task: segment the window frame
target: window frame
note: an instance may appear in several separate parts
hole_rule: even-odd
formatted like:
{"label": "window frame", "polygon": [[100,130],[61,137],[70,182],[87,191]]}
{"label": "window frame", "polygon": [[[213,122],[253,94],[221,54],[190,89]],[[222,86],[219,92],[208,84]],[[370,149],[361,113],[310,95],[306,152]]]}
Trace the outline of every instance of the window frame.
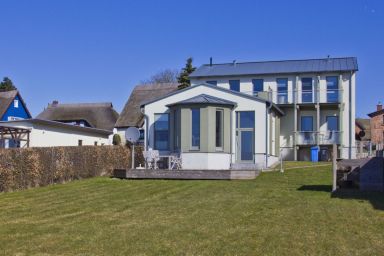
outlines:
{"label": "window frame", "polygon": [[179,111],[178,109],[174,109],[173,112],[173,148],[174,150],[178,150],[180,149],[179,144],[178,137],[179,139],[178,128],[178,120],[179,116],[178,115]]}
{"label": "window frame", "polygon": [[[301,116],[300,121],[300,131],[303,132],[314,132],[314,120],[313,116]],[[312,130],[304,130],[303,127],[303,119],[305,118],[310,118],[311,120],[311,122]]]}
{"label": "window frame", "polygon": [[[197,108],[191,108],[190,111],[191,115],[190,116],[191,127],[190,140],[190,150],[192,150],[196,151],[200,150],[201,144],[201,109],[196,107]],[[196,112],[200,115],[198,115],[199,119],[198,124],[199,122],[198,131],[198,144],[197,146],[193,145],[194,141],[192,140],[194,139],[193,135],[194,131],[193,120],[193,116],[194,110],[198,110],[198,112]]]}
{"label": "window frame", "polygon": [[[339,76],[326,76],[326,81],[327,103],[336,103],[340,101],[340,92],[339,94],[340,89],[340,85]],[[330,79],[335,79],[336,88],[329,88],[329,82],[332,80]],[[335,96],[332,95],[334,94]],[[337,99],[334,99],[335,98]]]}
{"label": "window frame", "polygon": [[[240,92],[241,90],[240,80],[236,79],[238,80],[229,80],[229,87],[231,91]],[[238,90],[233,90],[232,87],[232,83],[234,83],[234,82],[238,83]]]}
{"label": "window frame", "polygon": [[[290,79],[282,77],[284,78],[276,78],[277,96],[278,97],[277,102],[280,104],[287,104],[288,102],[288,86],[289,80]],[[285,90],[281,90],[279,89],[283,87],[278,86],[283,83],[278,82],[281,81],[285,81]],[[285,99],[284,102],[280,103],[279,96],[284,96]]]}
{"label": "window frame", "polygon": [[[216,108],[215,113],[215,147],[216,151],[223,151],[224,147],[224,109],[218,108]],[[219,130],[220,134],[218,137],[218,132],[217,123],[218,125],[217,116],[218,118],[217,113],[220,113],[221,118],[220,123],[220,128]],[[218,140],[219,136],[220,138],[221,145],[218,146]]]}
{"label": "window frame", "polygon": [[19,108],[19,100],[18,99],[14,99],[13,104],[14,108]]}
{"label": "window frame", "polygon": [[210,81],[206,81],[206,83],[214,86],[217,86],[217,82],[218,84],[217,80],[208,80]]}
{"label": "window frame", "polygon": [[[327,131],[337,131],[335,132],[339,131],[339,116],[326,116],[326,119]],[[336,118],[336,122],[337,128],[336,130],[330,130],[329,127],[328,123],[328,119],[329,119],[331,118]]]}
{"label": "window frame", "polygon": [[[169,117],[169,113],[154,113],[154,124],[153,122],[154,128],[154,145],[153,145],[155,150],[164,151],[169,151],[170,145],[169,141],[170,139],[170,126]],[[159,149],[157,146],[156,125],[156,116],[158,115],[167,115],[167,147],[163,149]]]}
{"label": "window frame", "polygon": [[[301,83],[301,102],[304,103],[313,103],[314,101],[314,82],[312,77],[303,77],[300,79]],[[304,97],[303,96],[310,93],[311,97],[311,100],[309,101],[304,101]],[[309,81],[310,81],[310,90],[304,90],[304,84],[308,82]],[[309,80],[308,81],[304,81],[307,80]]]}
{"label": "window frame", "polygon": [[[253,93],[254,95],[259,92],[263,92],[264,90],[264,79],[263,79],[257,78],[259,79],[252,79],[252,87]],[[261,90],[257,90],[255,89],[256,85],[259,85],[260,87],[260,84],[256,84],[257,80],[259,82],[261,82]]]}

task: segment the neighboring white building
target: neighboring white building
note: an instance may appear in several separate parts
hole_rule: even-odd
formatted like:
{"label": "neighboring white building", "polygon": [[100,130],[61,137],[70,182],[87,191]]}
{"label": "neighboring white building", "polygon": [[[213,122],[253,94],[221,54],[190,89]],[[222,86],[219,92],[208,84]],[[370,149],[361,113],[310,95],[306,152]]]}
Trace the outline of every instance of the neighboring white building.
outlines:
{"label": "neighboring white building", "polygon": [[[310,160],[310,147],[315,146],[320,146],[320,157],[325,160],[330,159],[331,145],[337,143],[339,150],[339,155],[343,158],[355,158],[355,100],[357,61],[353,56],[344,58],[334,58],[299,60],[275,61],[215,64],[211,63],[200,67],[194,72],[190,76],[192,86],[208,83],[218,87],[239,92],[257,97],[263,98],[276,104],[285,113],[280,121],[279,140],[283,158],[289,160]],[[255,152],[257,152],[257,145],[263,145],[264,137],[259,137],[255,142]],[[257,120],[263,116],[256,116]],[[278,156],[279,152],[274,153]]]}
{"label": "neighboring white building", "polygon": [[145,116],[144,129],[144,144],[146,149],[158,149],[161,155],[168,155],[172,152],[179,152],[182,158],[182,169],[256,169],[269,167],[278,161],[279,147],[279,121],[283,113],[276,105],[266,100],[246,94],[207,84],[198,84],[191,87],[173,92],[162,97],[142,104],[141,111]]}
{"label": "neighboring white building", "polygon": [[[0,147],[9,147],[8,141],[12,141],[13,147],[43,147],[66,146],[104,145],[111,145],[109,137],[112,133],[111,131],[87,127],[83,127],[54,121],[35,119],[23,119],[25,120],[7,121],[0,122],[1,131],[2,131],[0,142]],[[7,127],[16,128],[8,131]],[[26,144],[29,139],[29,145]]]}

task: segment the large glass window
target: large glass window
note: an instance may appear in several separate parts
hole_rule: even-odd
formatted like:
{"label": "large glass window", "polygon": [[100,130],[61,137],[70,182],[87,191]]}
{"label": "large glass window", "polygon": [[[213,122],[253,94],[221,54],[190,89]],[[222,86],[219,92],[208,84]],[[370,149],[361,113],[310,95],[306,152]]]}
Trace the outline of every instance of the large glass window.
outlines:
{"label": "large glass window", "polygon": [[327,122],[327,130],[330,131],[338,131],[338,117],[336,116],[327,116],[326,120]]}
{"label": "large glass window", "polygon": [[216,149],[220,149],[219,150],[223,148],[223,110],[221,109],[217,109],[216,112]]}
{"label": "large glass window", "polygon": [[305,103],[309,103],[313,102],[313,91],[312,78],[303,78],[301,79],[302,85],[302,102]]}
{"label": "large glass window", "polygon": [[252,80],[253,88],[253,94],[256,95],[257,95],[258,92],[262,92],[264,89],[263,90],[264,80],[262,79],[254,79]]}
{"label": "large glass window", "polygon": [[329,76],[331,77],[326,77],[327,87],[327,102],[331,103],[340,101],[339,100],[339,92],[338,77],[336,76]]}
{"label": "large glass window", "polygon": [[302,116],[301,119],[301,131],[313,131],[313,117],[311,116]]}
{"label": "large glass window", "polygon": [[212,81],[214,80],[210,81],[206,81],[206,83],[216,86],[217,86],[217,81]]}
{"label": "large glass window", "polygon": [[288,103],[288,79],[286,78],[279,78],[275,81],[277,81],[277,95],[278,99],[277,99],[279,104],[283,104]]}
{"label": "large glass window", "polygon": [[169,115],[167,114],[155,114],[154,132],[155,138],[155,144],[154,146],[156,150],[168,150],[169,148]]}
{"label": "large glass window", "polygon": [[178,141],[179,137],[178,132],[178,112],[177,110],[173,110],[173,141],[174,149],[176,150],[180,149],[179,148],[178,144],[179,145]]}
{"label": "large glass window", "polygon": [[230,90],[240,92],[240,80],[229,80],[230,88]]}
{"label": "large glass window", "polygon": [[255,116],[254,111],[239,111],[237,115],[237,121],[236,119],[237,124],[237,128],[254,128],[255,124]]}
{"label": "large glass window", "polygon": [[194,108],[192,109],[191,110],[191,116],[192,116],[191,120],[192,124],[192,136],[191,145],[192,149],[199,149],[200,145],[200,109],[198,108]]}

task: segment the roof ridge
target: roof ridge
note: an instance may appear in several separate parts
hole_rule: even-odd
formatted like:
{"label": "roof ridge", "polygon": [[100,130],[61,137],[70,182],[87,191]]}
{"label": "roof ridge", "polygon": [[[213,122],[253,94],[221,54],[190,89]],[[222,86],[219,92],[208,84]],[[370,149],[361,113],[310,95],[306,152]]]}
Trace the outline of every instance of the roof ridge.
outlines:
{"label": "roof ridge", "polygon": [[113,106],[112,102],[100,102],[98,103],[56,103],[58,104],[49,103],[48,107],[58,107],[62,106],[69,107],[88,106],[104,106],[111,107]]}
{"label": "roof ridge", "polygon": [[[323,60],[327,60],[346,59],[355,59],[358,57],[352,56],[348,56],[346,57],[341,57],[323,58],[317,58],[299,59],[295,59],[277,60],[273,60],[255,61],[250,61],[240,62],[236,62],[236,65],[243,64],[261,63],[274,62],[283,62],[300,61],[304,61]],[[213,63],[212,66],[219,65],[233,65],[233,62],[228,62],[224,63]],[[211,66],[211,64],[203,64],[203,66]]]}

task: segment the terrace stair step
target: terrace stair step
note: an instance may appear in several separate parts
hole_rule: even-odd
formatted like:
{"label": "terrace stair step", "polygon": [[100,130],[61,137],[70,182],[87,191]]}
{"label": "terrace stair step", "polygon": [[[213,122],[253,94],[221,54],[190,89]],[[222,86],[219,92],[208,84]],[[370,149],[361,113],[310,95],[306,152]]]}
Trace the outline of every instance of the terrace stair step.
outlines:
{"label": "terrace stair step", "polygon": [[166,179],[189,180],[223,180],[246,179],[255,179],[259,175],[260,171],[252,170],[164,170],[160,169],[154,170],[140,169],[115,169],[112,175],[116,178],[131,179]]}

